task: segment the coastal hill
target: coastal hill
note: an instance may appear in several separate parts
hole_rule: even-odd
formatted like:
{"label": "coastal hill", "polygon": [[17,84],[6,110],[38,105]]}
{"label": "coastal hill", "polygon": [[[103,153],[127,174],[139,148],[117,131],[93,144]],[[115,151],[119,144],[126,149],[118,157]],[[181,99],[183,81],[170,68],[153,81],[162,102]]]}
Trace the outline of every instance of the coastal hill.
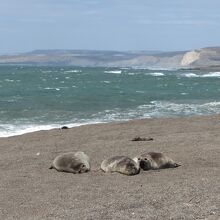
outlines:
{"label": "coastal hill", "polygon": [[31,52],[13,55],[0,55],[0,64],[8,65],[37,65],[72,66],[102,67],[128,67],[151,68],[196,68],[215,68],[220,69],[220,47],[210,47],[208,48],[197,49],[190,51],[164,52],[156,51],[128,51],[124,52],[116,51],[107,51],[85,50],[36,50]]}

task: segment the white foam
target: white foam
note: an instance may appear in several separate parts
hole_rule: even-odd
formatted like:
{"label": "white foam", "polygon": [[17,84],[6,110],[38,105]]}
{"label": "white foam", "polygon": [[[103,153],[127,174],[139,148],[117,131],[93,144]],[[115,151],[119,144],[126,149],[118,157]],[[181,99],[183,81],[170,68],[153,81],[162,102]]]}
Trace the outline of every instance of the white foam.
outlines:
{"label": "white foam", "polygon": [[66,87],[55,88],[49,87],[43,88],[46,90],[55,90],[59,91],[61,88],[65,88]]}
{"label": "white foam", "polygon": [[159,76],[164,76],[164,73],[160,72],[154,72],[150,73],[146,74],[146,75]]}
{"label": "white foam", "polygon": [[[0,128],[0,137],[7,137],[16,136],[28,133],[30,133],[38,131],[44,131],[48,130],[61,128],[64,125],[70,128],[75,127],[81,126],[83,125],[92,124],[105,123],[104,121],[92,120],[88,121],[87,123],[87,121],[79,123],[67,123],[61,124],[43,125],[33,125],[35,124],[29,125],[25,125],[19,126],[7,124],[2,125]],[[5,129],[2,129],[3,128]]]}
{"label": "white foam", "polygon": [[[201,115],[216,114],[220,113],[220,102],[215,101],[211,102],[203,103],[177,103],[165,101],[152,101],[152,102],[132,108],[122,109],[118,108],[105,110],[92,115],[88,118],[84,119],[74,119],[73,123],[69,123],[65,122],[47,125],[31,124],[18,124],[13,125],[11,124],[0,124],[0,137],[6,137],[28,133],[37,131],[42,130],[49,130],[55,128],[59,128],[63,126],[71,127],[75,127],[88,124],[94,124],[110,122],[117,121],[127,121],[133,119],[150,118],[173,117],[180,116]],[[182,95],[186,95],[183,92]]]}
{"label": "white foam", "polygon": [[109,81],[101,81],[101,83],[104,83],[109,84],[111,82]]}
{"label": "white foam", "polygon": [[6,124],[4,126],[4,130],[1,129],[0,133],[0,137],[7,137],[21,135],[27,133],[29,133],[41,130],[48,130],[52,129],[56,127],[55,125],[30,125],[22,126],[18,126]]}
{"label": "white foam", "polygon": [[65,71],[65,73],[78,73],[83,71],[80,70],[69,70]]}
{"label": "white foam", "polygon": [[202,74],[188,73],[187,73],[182,76],[189,77],[198,77],[202,78],[211,77],[215,77],[219,78],[220,76],[220,72],[210,72],[206,74]]}
{"label": "white foam", "polygon": [[190,77],[188,78],[193,77],[198,77],[200,76],[194,73],[187,73],[183,75],[186,77]]}
{"label": "white foam", "polygon": [[103,71],[106,73],[121,74],[122,72],[122,70],[114,70],[110,71]]}
{"label": "white foam", "polygon": [[53,70],[49,70],[45,71],[42,71],[42,73],[51,73],[52,71]]}
{"label": "white foam", "polygon": [[5,79],[6,82],[14,82],[14,80],[9,79]]}
{"label": "white foam", "polygon": [[207,74],[202,75],[202,77],[220,77],[220,72],[210,72]]}

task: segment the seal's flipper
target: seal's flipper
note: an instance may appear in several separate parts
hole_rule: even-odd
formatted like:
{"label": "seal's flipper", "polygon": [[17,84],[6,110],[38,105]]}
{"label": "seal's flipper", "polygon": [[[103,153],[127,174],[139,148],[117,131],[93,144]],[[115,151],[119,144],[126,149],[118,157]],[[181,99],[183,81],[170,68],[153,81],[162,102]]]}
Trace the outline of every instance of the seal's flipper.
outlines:
{"label": "seal's flipper", "polygon": [[175,163],[174,162],[174,167],[178,167],[182,165]]}

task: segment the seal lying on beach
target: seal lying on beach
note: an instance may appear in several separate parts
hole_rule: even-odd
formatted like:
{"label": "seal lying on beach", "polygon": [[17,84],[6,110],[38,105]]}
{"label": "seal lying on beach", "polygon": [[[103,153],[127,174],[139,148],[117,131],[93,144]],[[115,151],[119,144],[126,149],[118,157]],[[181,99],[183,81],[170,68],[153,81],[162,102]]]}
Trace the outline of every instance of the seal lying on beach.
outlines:
{"label": "seal lying on beach", "polygon": [[54,160],[50,168],[51,169],[56,169],[57,171],[73,173],[75,174],[78,173],[84,173],[89,171],[90,170],[90,166],[89,157],[83,152],[79,152],[81,151],[74,153],[67,153],[57,156]]}
{"label": "seal lying on beach", "polygon": [[161,153],[151,152],[147,153],[145,153],[135,158],[140,158],[140,168],[144,170],[160,169],[167,168],[173,168],[182,166],[176,163],[170,158]]}
{"label": "seal lying on beach", "polygon": [[134,175],[139,173],[140,171],[140,159],[136,158],[133,161],[132,159],[125,156],[115,156],[105,160],[101,163],[101,170],[103,170],[105,172],[116,172],[127,175]]}
{"label": "seal lying on beach", "polygon": [[149,137],[147,138],[143,138],[139,136],[137,136],[130,141],[153,141],[153,138]]}

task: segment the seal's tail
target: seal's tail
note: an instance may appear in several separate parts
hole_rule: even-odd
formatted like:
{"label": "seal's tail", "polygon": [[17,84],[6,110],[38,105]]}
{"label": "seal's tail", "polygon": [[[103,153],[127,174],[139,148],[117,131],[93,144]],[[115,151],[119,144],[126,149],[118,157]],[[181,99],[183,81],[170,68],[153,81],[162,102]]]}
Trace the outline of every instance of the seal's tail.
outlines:
{"label": "seal's tail", "polygon": [[53,168],[52,164],[49,168],[49,169],[53,169]]}

